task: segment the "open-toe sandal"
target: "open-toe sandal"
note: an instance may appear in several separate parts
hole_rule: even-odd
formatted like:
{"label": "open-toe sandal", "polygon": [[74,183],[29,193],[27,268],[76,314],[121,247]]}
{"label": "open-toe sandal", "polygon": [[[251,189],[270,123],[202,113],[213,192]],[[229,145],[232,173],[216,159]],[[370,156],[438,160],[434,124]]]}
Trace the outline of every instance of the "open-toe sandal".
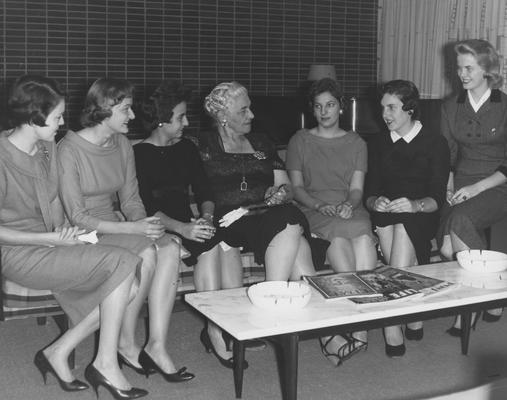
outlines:
{"label": "open-toe sandal", "polygon": [[329,351],[328,346],[333,340],[335,336],[328,337],[325,341],[323,338],[319,338],[320,347],[322,352],[327,359],[336,366],[340,365],[345,361],[352,357],[355,354],[362,350],[367,350],[367,342],[361,340],[356,338],[351,335],[343,335],[342,337],[347,341],[343,345],[338,348],[336,352]]}

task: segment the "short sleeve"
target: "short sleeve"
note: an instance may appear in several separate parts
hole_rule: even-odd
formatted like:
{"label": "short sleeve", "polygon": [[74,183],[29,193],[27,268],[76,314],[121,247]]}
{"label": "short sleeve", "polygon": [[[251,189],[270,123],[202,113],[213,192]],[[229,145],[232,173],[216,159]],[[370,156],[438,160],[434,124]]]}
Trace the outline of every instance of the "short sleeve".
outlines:
{"label": "short sleeve", "polygon": [[292,170],[303,171],[303,159],[302,144],[301,135],[297,132],[290,140],[288,144],[287,150],[286,161],[286,166],[288,170]]}

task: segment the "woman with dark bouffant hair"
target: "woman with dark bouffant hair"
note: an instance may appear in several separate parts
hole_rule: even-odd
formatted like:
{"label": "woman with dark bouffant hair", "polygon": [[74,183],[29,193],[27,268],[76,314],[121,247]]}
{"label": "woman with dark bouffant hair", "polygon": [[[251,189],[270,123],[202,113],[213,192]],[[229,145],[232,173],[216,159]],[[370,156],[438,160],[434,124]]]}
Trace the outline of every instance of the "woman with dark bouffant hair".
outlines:
{"label": "woman with dark bouffant hair", "polygon": [[[435,235],[439,221],[439,210],[445,202],[445,187],[449,171],[449,150],[445,139],[436,132],[429,131],[419,120],[419,92],[414,83],[404,80],[393,80],[384,85],[381,92],[382,116],[389,131],[379,135],[371,142],[369,154],[369,165],[366,188],[366,204],[371,213],[372,222],[378,235],[383,256],[389,265],[395,267],[403,267],[426,264],[430,261],[431,240]],[[406,349],[404,344],[403,333],[400,326],[385,327],[386,354],[391,357],[403,356]],[[405,336],[410,340],[421,340],[424,334],[421,322],[406,325]]]}
{"label": "woman with dark bouffant hair", "polygon": [[[442,213],[442,217],[437,239],[442,255],[448,259],[453,259],[456,252],[471,249],[486,249],[487,245],[484,230],[507,215],[507,160],[505,150],[507,143],[507,95],[499,90],[503,81],[500,71],[499,57],[494,47],[487,41],[478,39],[471,39],[458,42],[455,46],[458,67],[457,72],[464,90],[443,104],[441,127],[442,133],[448,141],[451,152],[451,171],[447,186],[447,204]],[[498,309],[483,313],[483,319],[488,322],[494,322],[500,318],[501,310]],[[447,332],[453,336],[461,336],[461,327],[459,317],[455,325]]]}
{"label": "woman with dark bouffant hair", "polygon": [[[182,84],[176,81],[163,81],[143,105],[141,114],[148,137],[134,146],[137,173],[141,197],[149,215],[157,217],[166,230],[179,236],[183,246],[191,255],[183,260],[187,265],[194,265],[194,283],[197,291],[205,291],[241,287],[243,282],[242,277],[243,272],[238,249],[219,244],[224,240],[221,229],[214,226],[214,197],[197,148],[191,140],[183,137],[183,131],[188,125],[186,114],[190,93]],[[207,324],[207,333],[216,343],[215,350],[220,356],[224,366],[232,368],[232,354],[228,352],[220,329],[211,322]],[[199,217],[195,218],[190,206],[190,197],[189,188],[191,188],[198,206]]]}
{"label": "woman with dark bouffant hair", "polygon": [[[130,367],[135,371],[146,376],[157,371],[168,381],[179,382],[192,379],[194,375],[182,369],[176,369],[166,349],[169,322],[177,290],[180,255],[180,239],[173,235],[166,234],[159,218],[155,216],[148,217],[139,195],[132,147],[126,136],[129,121],[135,117],[131,108],[133,97],[133,87],[128,81],[120,79],[102,78],[94,82],[88,92],[81,118],[84,128],[76,133],[69,131],[59,144],[58,150],[60,190],[66,212],[70,220],[79,227],[98,232],[99,242],[124,248],[142,258],[142,263],[138,291],[126,310],[120,337],[118,356],[121,363]],[[146,298],[148,298],[149,320],[149,337],[143,349],[135,342],[135,331],[139,314]]]}
{"label": "woman with dark bouffant hair", "polygon": [[85,246],[81,236],[83,229],[65,224],[64,214],[58,195],[57,165],[54,139],[58,129],[63,124],[64,96],[56,82],[49,78],[27,75],[18,79],[14,84],[8,105],[10,118],[13,129],[2,133],[0,140],[0,241],[2,252],[2,273],[7,279],[30,288],[51,290],[72,323],[70,328],[60,337],[35,355],[34,363],[41,373],[45,383],[48,373],[54,376],[63,390],[70,392],[85,390],[89,385],[76,379],[67,362],[70,353],[84,339],[100,327],[98,350],[95,359],[85,370],[85,378],[96,388],[94,376],[102,376],[105,387],[117,398],[132,399],[146,395],[147,391],[132,387],[120,370],[117,360],[118,336],[134,278],[135,270],[141,261],[139,257],[122,248],[102,245]]}

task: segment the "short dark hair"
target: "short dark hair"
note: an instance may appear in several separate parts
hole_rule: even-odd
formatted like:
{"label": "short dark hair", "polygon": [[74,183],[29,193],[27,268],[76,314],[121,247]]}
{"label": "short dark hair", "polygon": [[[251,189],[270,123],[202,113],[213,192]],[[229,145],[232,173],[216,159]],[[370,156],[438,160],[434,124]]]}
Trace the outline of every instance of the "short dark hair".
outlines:
{"label": "short dark hair", "polygon": [[34,75],[23,75],[17,79],[13,84],[8,101],[8,106],[9,122],[14,128],[26,124],[34,124],[42,127],[46,125],[46,120],[48,116],[58,105],[65,98],[65,94],[57,82],[51,78]]}
{"label": "short dark hair", "polygon": [[188,102],[191,97],[191,89],[185,88],[181,82],[173,80],[171,81],[162,81],[149,98],[143,102],[140,108],[144,129],[148,132],[153,131],[159,123],[165,123],[171,121],[173,114],[173,109],[182,102]]}
{"label": "short dark hair", "polygon": [[381,96],[387,94],[394,95],[399,98],[403,105],[401,110],[407,111],[411,111],[411,119],[414,120],[419,118],[419,98],[420,100],[419,92],[416,86],[413,82],[406,80],[392,80],[383,85],[381,89]]}
{"label": "short dark hair", "polygon": [[502,86],[503,78],[500,74],[500,63],[498,54],[496,50],[488,41],[480,39],[470,39],[457,42],[454,48],[457,55],[462,54],[471,54],[477,61],[477,62],[485,72],[485,76],[488,81],[489,86],[493,88],[498,88]]}
{"label": "short dark hair", "polygon": [[112,115],[111,108],[120,103],[126,98],[133,98],[134,86],[128,81],[124,79],[110,78],[99,78],[93,83],[88,91],[80,119],[82,126],[87,127],[91,127],[99,124],[105,119]]}
{"label": "short dark hair", "polygon": [[308,101],[311,108],[313,108],[315,102],[315,98],[320,94],[328,92],[339,101],[340,107],[342,109],[344,108],[344,104],[343,95],[341,88],[338,82],[333,79],[329,78],[324,78],[317,81],[313,82],[309,89],[308,96]]}

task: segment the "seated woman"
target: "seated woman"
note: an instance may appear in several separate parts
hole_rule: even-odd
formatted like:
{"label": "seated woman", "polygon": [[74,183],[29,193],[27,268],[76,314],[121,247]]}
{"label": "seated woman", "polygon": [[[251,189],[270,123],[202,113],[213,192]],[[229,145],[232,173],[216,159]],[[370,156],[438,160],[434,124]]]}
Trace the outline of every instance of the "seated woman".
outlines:
{"label": "seated woman", "polygon": [[[365,173],[367,168],[367,151],[365,142],[355,132],[348,132],[340,128],[339,121],[342,97],[337,82],[329,78],[317,81],[310,87],[309,96],[310,104],[318,124],[316,128],[299,130],[290,140],[287,151],[287,167],[294,191],[294,196],[308,220],[311,232],[327,240],[331,243],[327,251],[327,259],[336,272],[373,269],[377,261],[377,257],[369,215],[362,205],[362,197]],[[356,348],[365,347],[366,332],[360,332],[347,339],[337,337],[342,346],[346,344],[347,353]],[[358,343],[349,345],[350,341]]]}
{"label": "seated woman", "polygon": [[[99,243],[112,245],[127,249],[143,258],[138,294],[127,308],[120,337],[118,357],[122,362],[141,374],[160,373],[167,381],[178,382],[192,379],[195,375],[185,372],[185,368],[176,369],[166,349],[168,326],[177,289],[180,244],[164,232],[164,228],[158,217],[146,217],[146,213],[139,195],[132,147],[125,135],[128,131],[128,122],[135,117],[131,109],[133,88],[128,81],[114,79],[97,79],[88,91],[81,119],[84,129],[76,133],[69,131],[59,144],[58,151],[60,190],[66,212],[72,222],[81,228],[98,231]],[[135,330],[139,313],[148,296],[149,326],[149,337],[142,351],[135,342]],[[126,221],[119,218],[119,211],[125,216]]]}
{"label": "seated woman", "polygon": [[54,139],[59,126],[63,125],[64,95],[56,82],[49,78],[34,76],[23,76],[15,82],[8,102],[9,116],[14,129],[2,133],[0,140],[0,240],[2,251],[2,274],[10,280],[32,289],[50,289],[71,321],[71,328],[55,341],[35,355],[34,363],[41,373],[45,382],[48,373],[54,375],[63,391],[80,391],[88,388],[87,384],[75,378],[67,363],[68,356],[77,345],[100,326],[98,350],[94,361],[85,368],[85,377],[97,393],[97,386],[103,385],[115,398],[130,399],[145,396],[148,392],[131,386],[119,368],[116,356],[119,332],[137,267],[141,261],[139,257],[118,247],[95,245],[86,246],[79,239],[82,229],[64,224],[64,215],[58,196],[58,180]]}
{"label": "seated woman", "polygon": [[201,155],[214,192],[216,208],[214,219],[217,225],[224,215],[239,207],[264,206],[266,201],[272,206],[250,211],[247,215],[233,222],[227,217],[222,225],[227,227],[224,233],[228,245],[235,247],[246,247],[254,252],[256,263],[265,265],[266,273],[266,280],[299,280],[302,275],[310,275],[315,273],[309,244],[310,232],[306,219],[299,209],[288,202],[292,197],[291,185],[282,160],[278,157],[275,147],[265,136],[250,133],[252,120],[254,116],[250,109],[250,101],[246,88],[236,82],[225,82],[215,87],[205,99],[205,109],[215,122],[216,130],[208,133],[201,133],[200,144]]}
{"label": "seated woman", "polygon": [[[455,253],[466,249],[486,249],[485,229],[507,216],[507,160],[505,150],[507,139],[506,119],[507,111],[507,95],[500,91],[503,79],[500,73],[499,57],[494,47],[485,40],[470,39],[457,43],[454,49],[457,55],[458,75],[463,85],[463,92],[443,103],[441,128],[451,150],[451,164],[452,168],[447,185],[447,203],[442,212],[442,217],[437,239],[443,256],[452,260]],[[483,313],[483,319],[488,322],[497,321],[501,315],[501,308]],[[459,317],[453,327],[447,331],[453,336],[461,336],[460,322]]]}
{"label": "seated woman", "polygon": [[[381,250],[387,263],[394,267],[401,267],[426,264],[430,261],[431,240],[435,235],[439,220],[439,209],[445,201],[445,187],[449,170],[449,149],[442,136],[428,130],[417,120],[419,113],[419,91],[411,81],[395,80],[383,85],[381,104],[383,112],[382,116],[390,133],[380,135],[372,141],[369,154],[369,169],[367,177],[367,207],[371,212],[371,217],[379,237]],[[385,328],[386,354],[391,357],[402,356],[405,352],[402,330],[399,326]],[[408,326],[405,333],[408,340],[421,340],[423,336],[422,323],[413,323]]]}
{"label": "seated woman", "polygon": [[[241,287],[243,283],[243,271],[238,249],[217,245],[223,240],[222,229],[216,230],[213,220],[214,208],[213,195],[198,150],[191,140],[182,137],[183,131],[188,124],[186,109],[190,94],[179,82],[164,82],[160,84],[142,108],[142,115],[145,128],[150,134],[147,138],[134,146],[137,175],[140,194],[148,214],[157,217],[166,230],[179,236],[182,240],[182,246],[190,252],[190,256],[182,261],[189,266],[194,265],[194,283],[197,291],[214,290]],[[216,356],[223,365],[229,368],[233,366],[232,352],[228,351],[220,329],[209,321],[207,327],[201,333],[201,339]],[[200,218],[194,218],[190,205],[189,187],[192,189],[200,212]]]}

